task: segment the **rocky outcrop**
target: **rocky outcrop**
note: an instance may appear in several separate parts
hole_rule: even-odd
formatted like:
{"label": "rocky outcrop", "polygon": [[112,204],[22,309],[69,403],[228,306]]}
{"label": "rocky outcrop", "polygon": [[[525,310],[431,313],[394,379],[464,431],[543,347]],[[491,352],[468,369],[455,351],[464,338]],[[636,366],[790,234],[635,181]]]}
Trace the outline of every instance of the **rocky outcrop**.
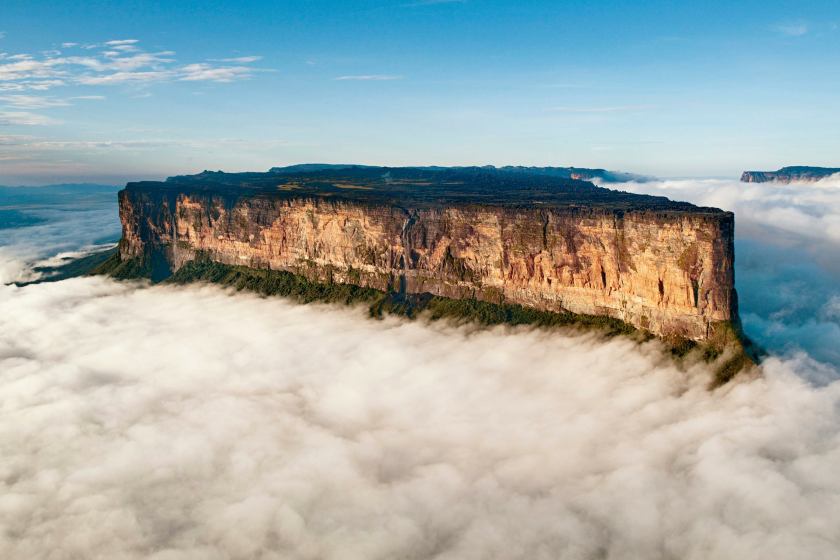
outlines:
{"label": "rocky outcrop", "polygon": [[840,168],[811,167],[805,166],[788,166],[775,171],[746,171],[742,173],[740,181],[744,182],[753,183],[773,182],[788,183],[798,181],[815,181],[840,173]]}
{"label": "rocky outcrop", "polygon": [[199,257],[226,264],[289,271],[314,280],[353,284],[383,290],[519,304],[543,310],[610,316],[660,336],[679,336],[698,341],[707,340],[716,324],[737,320],[733,265],[733,214],[724,211],[602,189],[578,181],[518,182],[516,178],[490,184],[483,174],[374,168],[355,168],[330,171],[253,174],[206,174],[171,179],[164,183],[131,183],[119,195],[123,235],[120,247],[121,259],[148,259],[161,278]]}

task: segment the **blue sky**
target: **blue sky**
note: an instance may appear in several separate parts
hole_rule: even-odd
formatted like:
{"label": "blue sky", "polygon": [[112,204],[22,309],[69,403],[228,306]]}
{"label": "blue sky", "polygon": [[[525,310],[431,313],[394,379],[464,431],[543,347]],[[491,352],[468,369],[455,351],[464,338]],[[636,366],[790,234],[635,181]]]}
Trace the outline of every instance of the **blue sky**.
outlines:
{"label": "blue sky", "polygon": [[383,164],[502,164],[594,166],[667,176],[736,175],[743,169],[774,168],[788,164],[840,165],[840,2],[716,1],[699,2],[420,0],[389,1],[161,2],[3,0],[0,11],[0,184],[32,184],[61,181],[121,182],[210,169],[261,170],[274,165],[314,161]]}

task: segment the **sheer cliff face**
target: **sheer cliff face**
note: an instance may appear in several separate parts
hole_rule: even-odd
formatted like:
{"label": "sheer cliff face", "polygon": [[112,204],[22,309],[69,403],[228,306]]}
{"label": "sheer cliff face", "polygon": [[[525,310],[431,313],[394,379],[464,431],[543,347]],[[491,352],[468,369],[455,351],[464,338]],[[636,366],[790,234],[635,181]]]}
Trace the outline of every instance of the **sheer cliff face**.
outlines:
{"label": "sheer cliff face", "polygon": [[493,302],[516,303],[545,310],[612,316],[661,336],[677,335],[696,340],[708,338],[713,324],[734,319],[733,258],[733,215],[722,211],[621,210],[580,207],[552,208],[473,205],[409,207],[308,196],[278,198],[260,195],[231,198],[204,192],[184,192],[132,189],[120,192],[120,213],[123,226],[122,258],[158,256],[172,271],[200,255],[226,264],[291,271],[315,280],[350,283],[385,290],[424,292],[455,298],[473,297]]}

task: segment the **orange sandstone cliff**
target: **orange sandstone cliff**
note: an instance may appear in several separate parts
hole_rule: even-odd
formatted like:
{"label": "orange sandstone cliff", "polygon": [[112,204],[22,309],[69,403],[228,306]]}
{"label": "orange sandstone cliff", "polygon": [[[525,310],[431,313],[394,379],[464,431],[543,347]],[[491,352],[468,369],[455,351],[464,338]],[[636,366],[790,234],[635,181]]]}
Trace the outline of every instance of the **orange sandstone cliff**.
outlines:
{"label": "orange sandstone cliff", "polygon": [[606,190],[583,181],[475,169],[437,170],[410,168],[350,167],[309,171],[228,174],[219,172],[171,178],[165,182],[131,183],[118,195],[123,232],[119,258],[150,261],[154,276],[162,279],[197,257],[231,265],[289,271],[316,281],[346,283],[383,290],[519,304],[543,310],[610,316],[660,336],[678,336],[698,341],[708,340],[716,325],[738,320],[734,281],[734,214],[653,197]]}

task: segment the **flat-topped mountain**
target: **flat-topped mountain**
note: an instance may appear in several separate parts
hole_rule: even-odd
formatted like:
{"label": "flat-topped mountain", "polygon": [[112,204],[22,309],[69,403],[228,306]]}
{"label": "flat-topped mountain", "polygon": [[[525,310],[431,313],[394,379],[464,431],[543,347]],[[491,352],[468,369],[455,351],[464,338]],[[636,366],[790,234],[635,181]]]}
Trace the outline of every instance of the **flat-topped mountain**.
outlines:
{"label": "flat-topped mountain", "polygon": [[[651,179],[645,176],[631,173],[607,170],[599,168],[564,167],[548,166],[506,166],[498,167],[491,165],[483,166],[410,166],[414,169],[440,171],[470,171],[480,170],[486,173],[520,173],[541,175],[569,179],[574,179],[590,181],[595,180],[604,183],[614,183],[635,181],[643,182]],[[322,171],[331,169],[354,168],[371,168],[376,166],[369,166],[353,164],[299,164],[283,167],[273,167],[270,172],[281,173],[305,171]]]}
{"label": "flat-topped mountain", "polygon": [[306,196],[367,203],[430,206],[488,205],[511,207],[572,207],[700,212],[704,210],[688,203],[672,201],[664,197],[635,194],[598,187],[587,181],[538,174],[500,172],[482,167],[466,168],[401,168],[362,166],[334,166],[313,170],[307,164],[288,169],[274,168],[268,172],[225,173],[220,171],[205,171],[199,174],[167,178],[166,183],[150,182],[128,183],[127,190],[150,188],[178,191],[184,189],[222,193],[232,196],[257,195],[288,199]]}
{"label": "flat-topped mountain", "polygon": [[788,166],[775,171],[746,171],[742,173],[740,181],[745,182],[757,183],[766,182],[775,182],[788,183],[796,181],[815,181],[840,173],[840,168],[834,168],[803,166]]}
{"label": "flat-topped mountain", "polygon": [[123,231],[119,259],[161,279],[196,261],[208,261],[231,267],[288,272],[313,282],[354,285],[387,293],[414,294],[518,306],[554,313],[575,313],[613,318],[660,336],[674,336],[700,341],[712,338],[719,327],[738,320],[734,284],[733,213],[701,207],[664,198],[609,190],[584,181],[532,173],[504,172],[482,168],[398,168],[351,166],[302,167],[259,173],[206,172],[155,182],[132,182],[118,194]]}

